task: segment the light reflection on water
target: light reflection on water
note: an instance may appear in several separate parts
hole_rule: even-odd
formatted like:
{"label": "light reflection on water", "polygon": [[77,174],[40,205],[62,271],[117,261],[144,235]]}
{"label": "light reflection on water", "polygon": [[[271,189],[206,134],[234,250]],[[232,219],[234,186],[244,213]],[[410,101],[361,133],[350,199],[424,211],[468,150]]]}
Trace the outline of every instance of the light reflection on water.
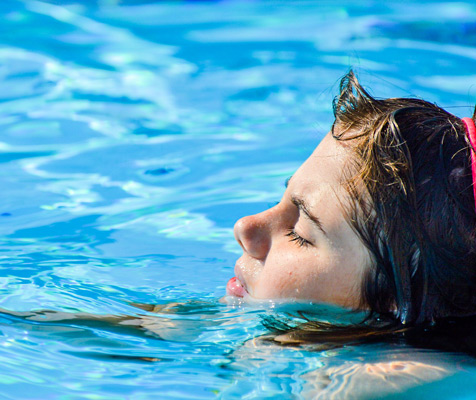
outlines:
{"label": "light reflection on water", "polygon": [[[1,308],[22,312],[41,309],[119,316],[145,314],[150,318],[147,329],[109,327],[107,323],[50,322],[29,320],[5,314],[0,317],[1,394],[6,398],[132,399],[163,398],[311,398],[328,383],[323,376],[333,368],[386,359],[410,351],[379,346],[350,347],[321,352],[305,348],[283,348],[253,339],[266,332],[259,315],[284,311],[268,304],[245,306],[218,304],[240,249],[233,239],[232,224],[240,216],[261,211],[279,201],[285,181],[313,149],[332,123],[331,102],[338,80],[352,64],[378,97],[414,95],[437,102],[462,116],[469,115],[474,101],[476,9],[472,3],[405,2],[400,4],[337,2],[156,2],[142,1],[66,2],[3,1],[0,59],[0,154],[2,195],[0,199],[1,259],[4,272],[0,278]],[[193,301],[189,314],[159,314],[159,320],[129,304],[162,304]],[[470,362],[463,358],[446,362],[470,375],[456,375],[449,385],[469,388],[467,376],[475,377]],[[437,396],[442,386],[426,386],[424,396]],[[336,311],[325,309],[319,317],[337,318]],[[423,352],[414,357],[422,360],[432,356]]]}

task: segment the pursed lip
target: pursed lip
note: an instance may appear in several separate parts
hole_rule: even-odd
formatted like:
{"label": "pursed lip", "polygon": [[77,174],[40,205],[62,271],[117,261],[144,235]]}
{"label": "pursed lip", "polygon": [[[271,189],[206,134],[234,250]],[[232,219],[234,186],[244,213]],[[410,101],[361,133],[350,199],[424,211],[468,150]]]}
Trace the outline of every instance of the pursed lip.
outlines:
{"label": "pursed lip", "polygon": [[247,296],[248,294],[245,289],[241,283],[236,277],[232,277],[228,282],[226,287],[226,291],[227,295],[239,298],[243,298]]}

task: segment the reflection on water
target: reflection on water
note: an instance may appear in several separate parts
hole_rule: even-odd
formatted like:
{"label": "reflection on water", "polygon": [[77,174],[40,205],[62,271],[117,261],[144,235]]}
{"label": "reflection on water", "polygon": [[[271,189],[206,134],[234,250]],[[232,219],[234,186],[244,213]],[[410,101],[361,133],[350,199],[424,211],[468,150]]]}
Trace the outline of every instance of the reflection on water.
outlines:
{"label": "reflection on water", "polygon": [[[3,273],[0,279],[1,307],[6,310],[0,317],[0,377],[2,397],[17,399],[59,398],[84,399],[161,398],[312,398],[318,395],[368,395],[356,382],[372,377],[377,393],[387,393],[378,379],[398,368],[414,371],[418,363],[432,363],[420,383],[401,375],[390,380],[397,390],[436,380],[417,392],[435,398],[442,392],[437,380],[446,375],[450,387],[466,387],[474,373],[469,360],[400,348],[360,346],[321,351],[309,348],[279,347],[256,337],[267,332],[261,324],[262,316],[284,311],[271,304],[244,305],[219,303],[240,248],[233,240],[232,225],[239,216],[264,210],[280,199],[285,181],[313,149],[332,123],[331,101],[339,78],[352,64],[377,96],[419,96],[439,103],[462,116],[470,114],[475,92],[475,7],[471,2],[441,3],[430,1],[393,4],[382,2],[243,2],[65,1],[9,0],[1,3],[2,25],[0,32],[0,166],[0,235]],[[312,308],[323,319],[342,318],[335,310]],[[57,310],[43,318],[33,310]],[[149,310],[146,304],[160,305]]]}

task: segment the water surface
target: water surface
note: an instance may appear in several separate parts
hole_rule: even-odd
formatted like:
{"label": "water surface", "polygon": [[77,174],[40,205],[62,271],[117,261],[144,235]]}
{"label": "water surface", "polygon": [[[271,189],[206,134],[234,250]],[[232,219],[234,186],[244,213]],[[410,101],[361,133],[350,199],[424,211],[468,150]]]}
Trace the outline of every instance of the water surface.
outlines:
{"label": "water surface", "polygon": [[[1,1],[0,56],[0,233],[2,265],[0,307],[17,312],[45,309],[66,313],[89,313],[97,315],[149,315],[148,330],[75,320],[56,322],[2,315],[0,319],[0,394],[5,399],[107,399],[312,398],[326,389],[343,398],[362,397],[362,389],[344,382],[358,366],[401,358],[424,360],[451,371],[450,376],[407,391],[402,398],[473,398],[476,374],[471,358],[385,345],[351,346],[326,352],[305,348],[285,348],[252,340],[265,332],[261,315],[273,314],[273,305],[229,306],[218,303],[240,251],[233,238],[232,225],[240,216],[264,210],[280,199],[285,181],[307,157],[332,124],[331,104],[339,78],[353,65],[365,85],[377,96],[418,96],[438,103],[461,117],[471,115],[476,95],[476,6],[471,2],[292,1],[155,2],[151,1],[6,1]],[[187,303],[181,311],[164,309],[155,314],[135,308],[131,303],[146,304]],[[408,390],[403,381],[397,390]]]}

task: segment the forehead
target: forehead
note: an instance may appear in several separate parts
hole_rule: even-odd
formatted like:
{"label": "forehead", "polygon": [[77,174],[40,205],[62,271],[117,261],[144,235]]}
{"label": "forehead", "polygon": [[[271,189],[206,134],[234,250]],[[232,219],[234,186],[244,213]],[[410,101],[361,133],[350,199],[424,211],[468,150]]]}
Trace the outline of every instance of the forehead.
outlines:
{"label": "forehead", "polygon": [[346,143],[334,139],[330,132],[328,133],[316,148],[311,155],[303,164],[296,173],[298,179],[304,186],[302,190],[307,191],[316,190],[321,191],[325,189],[341,190],[350,177],[351,159],[352,153],[350,148]]}

